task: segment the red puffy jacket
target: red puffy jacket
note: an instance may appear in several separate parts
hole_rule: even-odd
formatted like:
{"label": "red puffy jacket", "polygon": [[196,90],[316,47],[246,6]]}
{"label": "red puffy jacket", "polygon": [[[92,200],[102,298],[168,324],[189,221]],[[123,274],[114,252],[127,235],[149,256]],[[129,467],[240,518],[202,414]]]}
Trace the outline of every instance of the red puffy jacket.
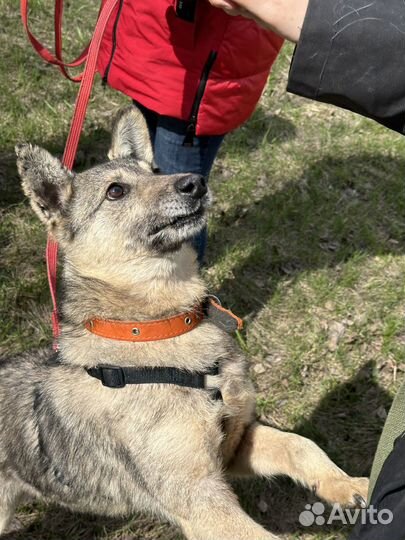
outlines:
{"label": "red puffy jacket", "polygon": [[[233,17],[214,7],[206,0],[121,0],[107,25],[99,56],[98,69],[106,83],[141,103],[146,107],[160,114],[189,121],[188,133],[200,135],[220,135],[234,129],[246,120],[252,113],[261,95],[271,67],[282,44],[282,39],[270,31],[262,29],[253,21],[239,16]],[[195,7],[195,12],[186,14],[192,21],[185,20],[176,14],[176,7]]]}

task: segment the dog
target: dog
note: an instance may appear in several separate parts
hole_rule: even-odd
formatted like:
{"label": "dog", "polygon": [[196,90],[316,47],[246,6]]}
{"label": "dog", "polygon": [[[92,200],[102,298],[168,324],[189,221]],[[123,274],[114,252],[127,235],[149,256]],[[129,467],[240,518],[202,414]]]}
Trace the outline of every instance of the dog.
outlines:
{"label": "dog", "polygon": [[[0,371],[0,534],[5,532],[19,502],[26,497],[40,498],[74,510],[121,517],[137,511],[147,511],[179,526],[188,540],[275,540],[275,536],[251,519],[241,508],[228,480],[233,477],[288,475],[326,501],[348,505],[365,505],[368,483],[367,478],[352,478],[335,465],[315,443],[301,436],[258,423],[255,419],[255,399],[246,359],[235,345],[235,340],[200,309],[208,295],[199,273],[190,240],[205,226],[210,197],[204,178],[196,174],[157,175],[147,126],[141,113],[134,106],[121,112],[115,122],[108,162],[75,175],[44,149],[26,144],[16,147],[17,163],[24,191],[37,215],[60,245],[63,257],[61,317],[62,323],[58,355],[49,358],[44,351],[1,360]],[[149,383],[125,384],[125,373],[167,373],[167,368],[176,380],[152,379]],[[191,328],[142,340],[142,332],[155,328],[181,326],[184,313],[184,324]],[[192,385],[197,373],[204,385]],[[119,333],[127,330],[132,327],[132,338]]]}

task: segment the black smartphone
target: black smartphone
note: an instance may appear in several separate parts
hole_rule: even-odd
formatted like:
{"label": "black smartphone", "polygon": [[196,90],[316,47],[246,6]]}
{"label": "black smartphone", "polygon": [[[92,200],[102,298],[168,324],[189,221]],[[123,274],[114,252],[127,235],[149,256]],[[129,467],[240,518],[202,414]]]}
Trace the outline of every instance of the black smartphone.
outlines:
{"label": "black smartphone", "polygon": [[175,11],[177,16],[182,19],[189,22],[195,22],[196,5],[198,0],[176,0]]}

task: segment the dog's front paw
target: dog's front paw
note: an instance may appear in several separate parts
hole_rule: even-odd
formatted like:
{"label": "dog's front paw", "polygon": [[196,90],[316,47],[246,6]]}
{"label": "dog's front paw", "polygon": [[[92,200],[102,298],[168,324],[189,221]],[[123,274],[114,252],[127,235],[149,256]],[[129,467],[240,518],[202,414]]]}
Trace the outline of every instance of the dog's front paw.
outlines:
{"label": "dog's front paw", "polygon": [[337,503],[342,506],[351,507],[361,507],[366,508],[369,482],[368,478],[356,478],[348,476],[343,476],[341,477],[333,477],[326,480],[320,481],[314,490],[319,497],[330,503]]}

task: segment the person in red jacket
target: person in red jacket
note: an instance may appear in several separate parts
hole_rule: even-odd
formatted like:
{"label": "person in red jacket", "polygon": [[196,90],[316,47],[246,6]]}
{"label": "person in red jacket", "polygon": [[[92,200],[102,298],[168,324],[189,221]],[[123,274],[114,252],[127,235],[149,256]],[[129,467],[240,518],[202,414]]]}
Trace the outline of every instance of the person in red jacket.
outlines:
{"label": "person in red jacket", "polygon": [[[190,172],[208,176],[225,134],[236,128],[249,118],[257,104],[267,80],[270,70],[284,40],[272,32],[243,17],[233,17],[214,7],[206,0],[121,0],[111,18],[104,36],[99,56],[98,69],[105,83],[129,96],[144,112],[152,138],[157,166],[163,174]],[[206,231],[195,240],[199,262],[203,260],[206,242]]]}

